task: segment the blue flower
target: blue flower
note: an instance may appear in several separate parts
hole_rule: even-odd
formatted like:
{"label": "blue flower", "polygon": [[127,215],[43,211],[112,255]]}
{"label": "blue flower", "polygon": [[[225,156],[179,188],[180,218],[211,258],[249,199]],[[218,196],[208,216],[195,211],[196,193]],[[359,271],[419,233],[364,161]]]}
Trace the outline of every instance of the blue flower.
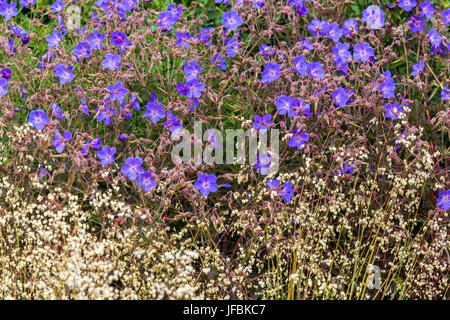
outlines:
{"label": "blue flower", "polygon": [[156,186],[156,183],[152,175],[153,171],[149,171],[142,174],[140,174],[136,181],[138,187],[142,188],[145,190],[143,191],[149,192],[152,188]]}
{"label": "blue flower", "polygon": [[96,29],[95,29],[92,34],[92,35],[87,37],[86,39],[89,44],[91,51],[97,49],[97,50],[101,50],[104,39],[105,41],[106,35],[101,33]]}
{"label": "blue flower", "polygon": [[291,107],[288,112],[288,117],[291,118],[296,117],[301,113],[311,118],[312,114],[310,111],[310,104],[306,104],[304,103],[304,99],[299,100],[298,98],[293,98],[292,101]]}
{"label": "blue flower", "polygon": [[354,49],[353,58],[358,61],[365,62],[369,60],[370,58],[374,56],[374,51],[371,47],[369,43],[365,42],[361,44],[358,43],[354,45]]}
{"label": "blue flower", "polygon": [[292,202],[291,201],[292,196],[294,195],[294,191],[292,187],[292,182],[290,181],[283,183],[283,188],[281,191],[282,198],[288,203]]}
{"label": "blue flower", "polygon": [[271,155],[267,153],[263,154],[259,154],[257,157],[257,161],[254,165],[254,168],[260,171],[261,174],[264,175],[269,171],[271,164]]}
{"label": "blue flower", "polygon": [[415,0],[399,0],[398,6],[404,10],[404,11],[409,12],[414,8],[416,7],[417,3]]}
{"label": "blue flower", "polygon": [[35,129],[40,130],[42,130],[49,121],[49,119],[44,110],[40,109],[30,111],[28,123],[31,123]]}
{"label": "blue flower", "polygon": [[294,58],[293,61],[296,72],[302,76],[303,78],[306,74],[307,68],[307,64],[304,56],[302,55]]}
{"label": "blue flower", "polygon": [[201,28],[201,31],[199,35],[197,36],[198,40],[202,40],[201,41],[209,46],[213,45],[212,44],[210,40],[211,40],[215,33],[213,26],[208,28]]}
{"label": "blue flower", "polygon": [[426,18],[427,19],[431,19],[433,14],[434,14],[435,10],[430,1],[427,1],[420,3],[419,6],[421,9],[421,16]]}
{"label": "blue flower", "polygon": [[54,135],[55,133],[54,138],[53,144],[56,149],[57,153],[62,153],[65,148],[65,143],[71,140],[72,140],[72,135],[71,133],[67,131],[63,133],[62,137],[56,129],[55,128]]}
{"label": "blue flower", "polygon": [[7,21],[18,14],[17,5],[17,3],[15,2],[7,3],[6,0],[5,0],[0,7],[0,15],[4,17],[6,21]]}
{"label": "blue flower", "polygon": [[441,44],[442,40],[442,38],[440,34],[434,29],[431,29],[428,33],[429,40],[432,45],[432,46],[437,47]]}
{"label": "blue flower", "polygon": [[51,6],[51,8],[53,12],[54,13],[58,13],[62,11],[64,7],[64,2],[60,0],[56,0]]}
{"label": "blue flower", "polygon": [[262,78],[261,82],[264,84],[269,84],[274,81],[280,77],[280,71],[281,67],[280,64],[276,64],[270,63],[269,62],[265,64],[265,69],[262,73]]}
{"label": "blue flower", "polygon": [[425,25],[425,19],[415,15],[414,15],[406,20],[411,23],[410,28],[411,28],[411,32],[420,32],[424,31]]}
{"label": "blue flower", "polygon": [[351,92],[345,88],[340,87],[335,90],[334,91],[332,96],[337,106],[344,108],[347,104],[349,101],[349,96]]}
{"label": "blue flower", "polygon": [[438,207],[444,210],[449,210],[450,208],[450,189],[445,191],[444,190],[440,191],[438,195],[438,199],[437,199],[436,203]]}
{"label": "blue flower", "polygon": [[111,101],[115,101],[116,100],[121,104],[123,104],[124,100],[124,96],[128,94],[129,91],[123,87],[123,85],[122,81],[118,81],[115,85],[116,86],[110,85],[107,87],[107,91],[110,93],[110,97]]}
{"label": "blue flower", "polygon": [[201,172],[198,176],[197,181],[193,184],[194,188],[200,192],[203,196],[208,196],[209,194],[210,193],[218,191],[217,178],[214,174],[209,174],[207,175]]}
{"label": "blue flower", "polygon": [[55,113],[58,119],[58,120],[62,120],[66,119],[63,115],[63,113],[59,105],[58,105],[54,102],[53,101],[52,106],[53,112]]}
{"label": "blue flower", "polygon": [[332,49],[332,53],[334,57],[334,60],[336,64],[344,64],[350,59],[352,55],[350,51],[349,50],[350,46],[348,43],[344,43],[338,42]]}
{"label": "blue flower", "polygon": [[368,25],[370,29],[379,29],[383,27],[385,23],[385,19],[383,11],[379,5],[369,5],[363,12],[361,21],[366,22]]}
{"label": "blue flower", "polygon": [[170,12],[169,11],[165,11],[158,14],[158,18],[159,22],[158,26],[161,28],[164,33],[166,33],[170,31],[173,26],[177,21],[176,17]]}
{"label": "blue flower", "polygon": [[102,166],[105,166],[111,164],[115,161],[114,155],[116,152],[116,148],[114,147],[111,148],[107,145],[106,145],[102,147],[101,151],[98,151],[97,155],[101,162],[100,162]]}
{"label": "blue flower", "polygon": [[327,34],[328,24],[326,21],[321,21],[317,19],[312,19],[310,23],[307,28],[315,37],[318,37],[320,35],[325,35]]}
{"label": "blue flower", "polygon": [[413,66],[413,71],[411,72],[411,76],[415,76],[413,77],[420,75],[424,69],[425,67],[423,60],[420,60],[418,63]]}
{"label": "blue flower", "polygon": [[266,183],[266,185],[270,188],[268,189],[273,190],[279,187],[280,185],[280,181],[276,179],[271,179],[273,180],[268,180]]}
{"label": "blue flower", "polygon": [[387,103],[384,105],[385,111],[386,109],[385,117],[394,120],[398,119],[398,114],[403,112],[403,110],[401,106],[399,106],[397,102],[390,103],[392,104]]}
{"label": "blue flower", "polygon": [[328,36],[332,41],[337,42],[338,42],[341,37],[343,36],[343,32],[340,28],[338,23],[334,22],[328,26],[327,33],[328,31]]}
{"label": "blue flower", "polygon": [[291,97],[285,95],[281,95],[278,99],[275,105],[276,105],[277,111],[278,109],[280,115],[283,115],[289,112],[289,111],[292,107],[292,98],[289,98]]}
{"label": "blue flower", "polygon": [[191,42],[194,38],[188,33],[190,32],[181,33],[183,32],[177,32],[175,35],[176,40],[177,38],[176,45],[179,47],[183,47],[186,49],[190,49],[191,45],[189,42]]}
{"label": "blue flower", "polygon": [[9,89],[8,91],[7,83],[8,81],[4,78],[0,78],[0,98],[7,93],[8,93]]}
{"label": "blue flower", "polygon": [[62,35],[60,31],[56,29],[46,38],[48,44],[48,48],[59,48],[59,44],[62,40]]}
{"label": "blue flower", "polygon": [[151,100],[146,104],[147,109],[144,114],[147,117],[154,123],[156,123],[160,120],[165,117],[165,114],[164,109],[162,104],[158,103],[156,96],[153,92],[152,95],[152,100]]}
{"label": "blue flower", "polygon": [[201,66],[196,63],[195,61],[192,61],[188,64],[183,66],[183,70],[185,74],[186,80],[187,81],[189,81],[193,79],[197,79],[202,70]]}
{"label": "blue flower", "polygon": [[346,37],[352,37],[353,35],[358,33],[358,25],[356,20],[352,18],[347,20],[343,23],[342,31],[343,29],[343,35]]}
{"label": "blue flower", "polygon": [[253,128],[263,131],[269,129],[270,126],[274,124],[272,120],[271,122],[271,115],[269,114],[267,114],[263,116],[255,115],[254,117]]}
{"label": "blue flower", "polygon": [[170,110],[168,110],[167,113],[167,119],[164,123],[163,125],[170,130],[172,134],[175,134],[178,130],[182,128],[182,124],[178,121],[178,116],[174,116]]}
{"label": "blue flower", "polygon": [[127,47],[132,44],[131,43],[123,32],[116,31],[111,33],[111,38],[110,42],[116,46],[120,49],[121,53],[125,53],[126,51],[126,47]]}
{"label": "blue flower", "polygon": [[300,150],[304,149],[305,145],[305,144],[309,139],[309,134],[305,133],[304,132],[297,129],[296,130],[292,130],[291,133],[293,134],[289,141],[288,142],[288,146],[294,148],[298,148],[296,149]]}
{"label": "blue flower", "polygon": [[85,42],[80,42],[78,45],[73,48],[73,51],[78,61],[79,57],[84,58],[89,58],[91,54],[90,46]]}
{"label": "blue flower", "polygon": [[379,89],[381,92],[384,98],[394,98],[395,96],[395,92],[394,94],[395,88],[395,84],[394,80],[390,77],[386,77],[386,79],[379,85]]}
{"label": "blue flower", "polygon": [[448,86],[446,86],[441,92],[441,100],[443,101],[450,100],[450,87]]}
{"label": "blue flower", "polygon": [[450,24],[450,8],[447,9],[441,12],[441,15],[444,21],[445,26]]}
{"label": "blue flower", "polygon": [[307,66],[307,73],[311,78],[315,79],[317,78],[321,80],[324,77],[325,73],[322,67],[321,63],[317,62],[310,62]]}
{"label": "blue flower", "polygon": [[217,53],[214,55],[213,61],[212,61],[214,66],[215,64],[216,66],[217,71],[226,71],[227,69],[226,58],[225,58]]}
{"label": "blue flower", "polygon": [[117,112],[116,108],[109,106],[109,99],[106,98],[105,101],[104,109],[103,110],[99,112],[98,106],[95,111],[98,112],[97,120],[101,122],[103,122],[107,125],[110,125],[112,122],[112,117],[116,115],[118,113]]}
{"label": "blue flower", "polygon": [[144,169],[142,167],[143,162],[141,158],[137,157],[133,158],[134,157],[128,157],[125,164],[121,167],[121,171],[124,176],[133,181],[134,179],[135,181],[139,174],[140,175],[145,173]]}
{"label": "blue flower", "polygon": [[243,21],[236,10],[232,10],[228,12],[224,12],[222,16],[223,22],[223,26],[228,29],[232,31],[236,31],[243,23]]}
{"label": "blue flower", "polygon": [[102,62],[101,64],[104,68],[109,70],[112,71],[119,69],[120,67],[121,56],[117,54],[107,53],[106,52],[105,58]]}
{"label": "blue flower", "polygon": [[31,8],[36,2],[36,0],[20,0],[19,2],[21,6],[25,7],[26,8]]}
{"label": "blue flower", "polygon": [[236,57],[236,55],[238,52],[240,47],[239,44],[238,40],[235,36],[233,39],[225,39],[225,45],[227,46],[226,55],[233,57]]}
{"label": "blue flower", "polygon": [[261,9],[265,4],[265,0],[253,0],[252,8],[257,9]]}
{"label": "blue flower", "polygon": [[60,84],[62,85],[68,82],[71,82],[75,77],[75,75],[73,73],[74,68],[73,66],[69,66],[66,68],[67,67],[63,64],[56,64],[54,68],[55,76],[56,78],[57,76],[60,80]]}
{"label": "blue flower", "polygon": [[205,87],[205,85],[197,79],[192,79],[188,81],[187,81],[185,85],[187,92],[186,96],[189,98],[200,98]]}

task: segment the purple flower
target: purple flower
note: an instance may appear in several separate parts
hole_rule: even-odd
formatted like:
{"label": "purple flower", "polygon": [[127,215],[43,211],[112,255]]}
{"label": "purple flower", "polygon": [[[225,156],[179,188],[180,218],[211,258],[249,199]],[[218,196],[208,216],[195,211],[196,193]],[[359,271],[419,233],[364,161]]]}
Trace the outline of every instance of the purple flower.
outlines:
{"label": "purple flower", "polygon": [[138,176],[138,175],[146,173],[142,167],[143,162],[141,158],[137,157],[133,158],[134,157],[128,157],[125,164],[121,167],[121,171],[123,175],[133,181],[134,179],[135,181]]}
{"label": "purple flower", "polygon": [[197,79],[194,79],[187,81],[185,85],[187,92],[186,96],[189,98],[200,98],[205,87],[205,85]]}
{"label": "purple flower", "polygon": [[183,48],[188,49],[192,46],[190,45],[192,44],[188,43],[194,39],[189,33],[190,32],[181,33],[183,32],[177,32],[175,35],[176,40],[177,38],[176,45],[179,47],[185,47]]}
{"label": "purple flower", "polygon": [[445,26],[450,24],[450,8],[447,9],[441,12],[441,15],[444,21]]}
{"label": "purple flower", "polygon": [[379,86],[379,90],[380,90],[384,98],[394,98],[395,96],[395,92],[394,94],[395,88],[395,84],[394,80],[390,77],[387,77]]}
{"label": "purple flower", "polygon": [[129,91],[123,87],[123,85],[122,81],[118,81],[115,86],[111,85],[110,84],[107,88],[107,90],[110,94],[110,97],[111,101],[115,101],[116,100],[121,104],[123,104],[124,98],[124,96],[128,94]]}
{"label": "purple flower", "polygon": [[307,73],[311,78],[316,79],[316,78],[320,79],[320,80],[324,78],[325,73],[322,67],[321,63],[317,62],[310,62],[307,66]]}
{"label": "purple flower", "polygon": [[28,122],[32,124],[34,128],[38,130],[42,130],[49,121],[48,117],[42,109],[38,109],[30,112]]}
{"label": "purple flower", "polygon": [[120,134],[118,138],[121,142],[122,142],[126,141],[127,137],[127,135],[125,134]]}
{"label": "purple flower", "polygon": [[417,3],[415,0],[399,0],[398,6],[404,10],[404,11],[409,12],[414,8],[416,7]]}
{"label": "purple flower", "polygon": [[228,29],[232,31],[236,31],[243,23],[243,21],[236,10],[232,10],[228,12],[224,12],[222,16],[223,22],[223,26]]}
{"label": "purple flower", "polygon": [[270,188],[268,189],[273,190],[279,187],[280,183],[280,181],[276,179],[271,179],[273,180],[268,180],[266,183],[266,185]]}
{"label": "purple flower", "polygon": [[253,1],[252,8],[257,9],[261,9],[265,4],[265,0],[251,0]]}
{"label": "purple flower", "polygon": [[109,70],[112,71],[119,69],[120,67],[121,56],[117,54],[107,53],[106,52],[105,58],[102,62],[101,64],[104,68]]}
{"label": "purple flower", "polygon": [[236,55],[238,52],[240,47],[239,44],[238,40],[235,36],[233,39],[225,39],[225,45],[227,46],[226,55],[233,57],[236,57]]}
{"label": "purple flower", "polygon": [[201,32],[200,33],[197,37],[201,41],[209,46],[213,45],[212,44],[210,40],[211,40],[215,33],[213,26],[208,28],[201,28]]}
{"label": "purple flower", "polygon": [[7,21],[18,14],[17,5],[17,4],[18,3],[14,2],[7,3],[5,0],[0,7],[0,15],[4,17],[5,20]]}
{"label": "purple flower", "polygon": [[25,7],[26,8],[31,8],[36,2],[36,0],[20,0],[19,2],[21,6]]}
{"label": "purple flower", "polygon": [[356,20],[352,18],[347,20],[343,23],[342,31],[343,29],[343,35],[346,37],[351,37],[358,32],[358,25]]}
{"label": "purple flower", "polygon": [[92,141],[90,145],[94,150],[98,151],[100,150],[101,142],[101,137],[98,137],[93,140]]}
{"label": "purple flower", "polygon": [[332,96],[336,104],[337,105],[342,108],[344,108],[347,104],[349,101],[349,96],[351,92],[345,88],[340,87],[335,90],[334,91]]}
{"label": "purple flower", "polygon": [[88,116],[89,116],[89,108],[87,104],[86,103],[86,98],[84,97],[82,97],[82,101],[80,107],[81,111]]}
{"label": "purple flower", "polygon": [[309,139],[309,134],[305,133],[304,132],[297,129],[290,132],[293,133],[293,134],[289,141],[288,142],[289,147],[295,148],[295,147],[299,150],[300,150],[304,149],[305,145],[305,144]]}
{"label": "purple flower", "polygon": [[105,99],[105,103],[104,108],[100,113],[99,110],[98,106],[95,111],[98,112],[97,120],[101,122],[103,122],[107,125],[110,125],[112,122],[112,117],[116,115],[118,113],[117,112],[116,108],[109,106],[109,100],[107,99]]}
{"label": "purple flower", "polygon": [[8,82],[11,79],[12,71],[11,69],[7,68],[3,68],[1,71],[1,77],[7,80]]}
{"label": "purple flower", "polygon": [[156,183],[152,175],[153,171],[149,171],[142,174],[140,174],[136,181],[138,187],[142,188],[145,190],[143,191],[149,192],[152,188],[156,186]]}
{"label": "purple flower", "polygon": [[38,177],[41,179],[49,174],[48,170],[46,169],[41,165],[39,169],[39,172]]}
{"label": "purple flower", "polygon": [[399,106],[397,102],[390,103],[392,104],[386,103],[384,106],[386,113],[383,115],[387,118],[394,120],[398,119],[398,114],[403,112],[403,110],[401,106]]}
{"label": "purple flower", "polygon": [[176,134],[177,131],[182,128],[182,124],[178,121],[178,116],[174,116],[170,110],[168,110],[167,113],[167,119],[164,123],[163,125],[170,130],[172,134]]}
{"label": "purple flower", "polygon": [[332,53],[334,57],[334,60],[336,64],[344,64],[350,59],[352,55],[350,51],[349,50],[350,46],[348,43],[344,43],[338,42],[332,49]]}
{"label": "purple flower", "polygon": [[111,38],[110,42],[116,46],[120,49],[121,53],[125,53],[126,51],[126,47],[127,47],[132,44],[131,43],[127,38],[126,34],[122,32],[116,31],[111,33]]}
{"label": "purple flower", "polygon": [[56,0],[51,6],[51,8],[53,12],[54,13],[58,13],[62,11],[64,7],[64,2],[60,0]]}
{"label": "purple flower", "polygon": [[291,107],[288,112],[288,117],[292,118],[298,116],[300,112],[301,113],[311,118],[312,114],[310,111],[310,104],[306,104],[304,103],[304,99],[299,100],[298,98],[293,98],[292,101]]}
{"label": "purple flower", "polygon": [[269,171],[271,164],[271,155],[267,153],[263,154],[259,154],[257,157],[257,161],[254,165],[254,168],[260,171],[261,174],[264,175]]}
{"label": "purple flower", "polygon": [[325,21],[321,21],[317,19],[312,19],[310,23],[307,28],[315,37],[318,37],[320,35],[326,35],[328,30],[328,23]]}
{"label": "purple flower", "polygon": [[265,63],[265,69],[262,73],[262,78],[261,82],[264,84],[269,84],[274,81],[280,77],[280,68],[281,68],[280,64]]}
{"label": "purple flower", "polygon": [[407,22],[411,22],[410,29],[411,27],[411,32],[420,32],[424,31],[425,25],[425,19],[415,15],[407,19]]}
{"label": "purple flower", "polygon": [[327,30],[328,36],[331,40],[335,42],[335,43],[339,41],[339,39],[343,36],[343,32],[340,28],[338,23],[335,22],[329,25]]}
{"label": "purple flower", "polygon": [[195,61],[192,61],[188,64],[183,66],[183,70],[185,74],[186,80],[187,81],[189,81],[193,79],[197,79],[202,70],[201,66],[196,63]]}
{"label": "purple flower", "polygon": [[209,174],[207,175],[201,172],[198,176],[197,181],[193,184],[194,188],[200,192],[203,196],[208,196],[209,194],[210,193],[218,191],[217,178],[214,174]]}
{"label": "purple flower", "polygon": [[435,10],[430,1],[427,1],[420,3],[419,6],[421,9],[421,16],[426,18],[427,19],[431,19],[433,14],[434,14]]}
{"label": "purple flower", "polygon": [[271,115],[269,114],[267,114],[263,116],[255,115],[254,117],[253,128],[254,128],[261,131],[269,129],[270,126],[274,124],[272,120],[271,122]]}
{"label": "purple flower", "polygon": [[97,49],[97,50],[101,50],[104,39],[105,41],[106,35],[102,33],[101,33],[96,29],[95,29],[92,34],[92,35],[87,37],[86,39],[89,44],[91,51]]}
{"label": "purple flower", "polygon": [[53,144],[56,149],[57,153],[62,153],[65,148],[65,143],[71,140],[72,140],[72,134],[69,132],[68,131],[64,132],[62,136],[59,133],[55,128],[54,135],[55,133],[54,138]]}
{"label": "purple flower", "polygon": [[437,206],[441,209],[445,210],[449,210],[450,208],[450,189],[445,191],[443,190],[439,192],[437,201],[436,202]]}
{"label": "purple flower", "polygon": [[67,67],[63,64],[56,64],[54,68],[55,76],[59,78],[60,80],[60,84],[63,85],[68,82],[70,82],[76,77],[73,73],[74,68],[73,66],[69,66]]}
{"label": "purple flower", "polygon": [[159,25],[158,25],[162,30],[162,31],[166,33],[170,31],[173,26],[177,21],[176,17],[170,12],[169,11],[165,11],[158,14]]}
{"label": "purple flower", "polygon": [[443,101],[450,100],[450,87],[448,86],[446,86],[441,92],[441,100]]}
{"label": "purple flower", "polygon": [[59,105],[58,105],[54,102],[53,101],[52,106],[53,111],[57,117],[57,119],[61,121],[65,119],[66,119],[63,115],[63,113]]}
{"label": "purple flower", "polygon": [[89,58],[91,54],[90,46],[85,42],[80,42],[78,45],[73,48],[73,51],[77,59],[77,61],[79,57],[84,58]]}
{"label": "purple flower", "polygon": [[227,69],[226,58],[225,58],[217,53],[214,55],[213,61],[212,61],[214,66],[215,64],[216,66],[217,71],[226,71]]}
{"label": "purple flower", "polygon": [[370,58],[374,56],[374,51],[371,47],[369,43],[365,42],[361,44],[358,43],[354,45],[354,49],[353,58],[358,61],[365,62],[369,60]]}
{"label": "purple flower", "polygon": [[303,77],[305,76],[307,69],[307,64],[304,56],[302,55],[298,57],[295,57],[293,61],[296,72],[302,76]]}
{"label": "purple flower", "polygon": [[288,203],[292,202],[291,201],[291,199],[294,193],[292,186],[292,182],[290,181],[283,183],[283,188],[280,193],[283,199],[284,200]]}
{"label": "purple flower", "polygon": [[156,123],[160,120],[165,117],[166,113],[165,115],[164,109],[162,104],[158,103],[156,96],[153,92],[152,94],[152,98],[146,105],[147,109],[144,114],[147,117],[154,123]]}
{"label": "purple flower", "polygon": [[437,47],[441,44],[442,40],[442,38],[440,34],[434,29],[431,29],[428,33],[429,40],[432,45],[432,46]]}
{"label": "purple flower", "polygon": [[48,48],[59,48],[59,44],[62,40],[62,35],[60,31],[56,29],[46,38],[48,44]]}
{"label": "purple flower", "polygon": [[8,81],[4,78],[0,78],[0,98],[7,93],[8,93],[9,89],[8,91],[7,83]]}
{"label": "purple flower", "polygon": [[101,165],[104,166],[111,164],[115,161],[114,155],[116,152],[116,148],[114,147],[111,148],[107,145],[106,145],[102,147],[101,151],[98,151],[97,155],[100,160]]}
{"label": "purple flower", "polygon": [[263,56],[265,59],[269,59],[269,57],[276,53],[272,46],[268,46],[264,44],[260,46],[260,52]]}
{"label": "purple flower", "polygon": [[376,5],[369,5],[363,12],[361,21],[366,22],[368,25],[370,29],[379,29],[383,27],[385,23],[385,20],[384,13],[380,6]]}
{"label": "purple flower", "polygon": [[289,112],[289,111],[292,107],[292,98],[289,98],[291,97],[285,95],[281,95],[275,104],[277,109],[278,110],[280,115],[283,115]]}
{"label": "purple flower", "polygon": [[411,72],[411,76],[415,76],[413,77],[420,75],[424,69],[425,66],[423,60],[420,60],[418,63],[413,66],[413,71]]}

